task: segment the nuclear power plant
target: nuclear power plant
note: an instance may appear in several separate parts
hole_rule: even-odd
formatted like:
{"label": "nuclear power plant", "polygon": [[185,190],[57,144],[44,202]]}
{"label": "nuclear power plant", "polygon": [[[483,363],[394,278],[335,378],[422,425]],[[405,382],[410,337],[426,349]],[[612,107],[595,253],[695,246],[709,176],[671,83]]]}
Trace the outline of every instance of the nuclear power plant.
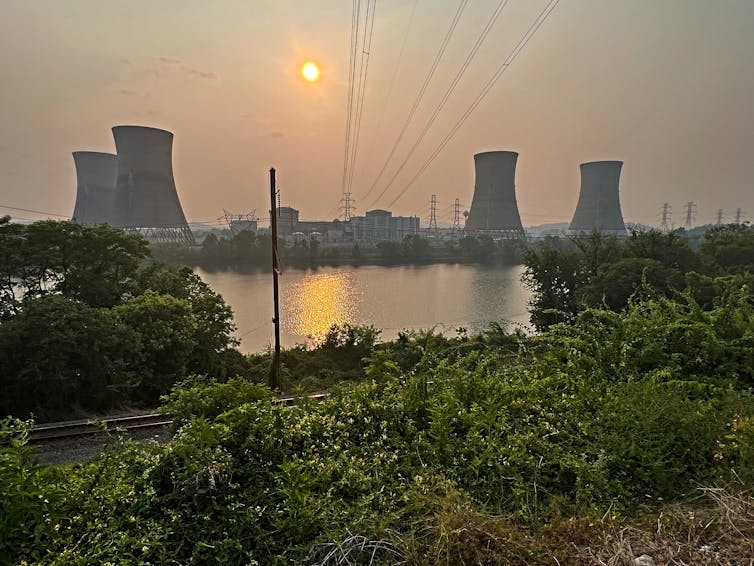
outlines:
{"label": "nuclear power plant", "polygon": [[573,234],[599,232],[623,237],[627,233],[621,211],[619,195],[619,182],[623,161],[598,161],[581,164],[581,187],[578,201],[569,230]]}
{"label": "nuclear power plant", "polygon": [[117,178],[111,224],[126,231],[138,233],[152,241],[179,243],[195,245],[194,237],[188,225],[179,200],[174,180],[172,164],[172,153],[173,133],[156,128],[137,126],[117,126],[112,128],[117,154]]}
{"label": "nuclear power plant", "polygon": [[117,158],[114,154],[86,151],[73,152],[77,183],[76,199],[72,218],[79,223],[91,225],[111,222],[111,218],[114,202],[115,187],[117,175]]}
{"label": "nuclear power plant", "polygon": [[466,232],[480,232],[507,239],[525,239],[525,234],[518,210],[515,189],[515,170],[518,153],[509,151],[493,151],[474,154],[475,172],[475,185],[471,207],[466,220],[465,227]]}
{"label": "nuclear power plant", "polygon": [[182,209],[175,184],[172,165],[173,134],[165,130],[141,126],[117,126],[112,128],[117,155],[98,152],[79,151],[73,153],[77,178],[77,194],[72,219],[83,224],[108,223],[125,231],[137,233],[154,242],[167,242],[194,245],[195,241]]}

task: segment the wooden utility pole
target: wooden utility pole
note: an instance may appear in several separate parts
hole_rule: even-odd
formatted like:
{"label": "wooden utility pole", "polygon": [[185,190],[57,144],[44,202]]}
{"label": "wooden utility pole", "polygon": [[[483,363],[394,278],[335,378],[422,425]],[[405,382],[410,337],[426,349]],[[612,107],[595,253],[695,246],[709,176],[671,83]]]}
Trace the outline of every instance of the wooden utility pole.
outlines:
{"label": "wooden utility pole", "polygon": [[270,167],[270,207],[272,258],[273,280],[273,290],[274,310],[273,314],[274,334],[275,341],[274,350],[273,365],[270,380],[271,387],[278,392],[282,391],[282,386],[280,368],[280,330],[279,307],[279,286],[278,282],[279,270],[279,264],[277,240],[277,221],[276,198],[276,184],[275,169]]}

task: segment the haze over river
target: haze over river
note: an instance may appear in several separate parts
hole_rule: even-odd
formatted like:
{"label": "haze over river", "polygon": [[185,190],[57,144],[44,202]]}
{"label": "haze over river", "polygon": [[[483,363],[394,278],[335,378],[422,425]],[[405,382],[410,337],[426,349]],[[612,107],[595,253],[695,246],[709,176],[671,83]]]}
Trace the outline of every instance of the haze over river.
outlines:
{"label": "haze over river", "polygon": [[[305,270],[288,268],[280,276],[281,320],[281,341],[284,348],[304,343],[310,345],[323,337],[332,324],[371,325],[381,330],[381,338],[385,340],[395,338],[401,329],[426,329],[434,327],[445,334],[454,335],[458,326],[473,331],[484,330],[492,320],[512,326],[528,327],[527,304],[531,293],[520,282],[523,266],[448,264],[411,266],[361,266],[321,267]],[[208,271],[196,268],[196,272],[233,307],[241,351],[248,353],[262,351],[273,342],[272,317],[272,277],[270,272]]]}

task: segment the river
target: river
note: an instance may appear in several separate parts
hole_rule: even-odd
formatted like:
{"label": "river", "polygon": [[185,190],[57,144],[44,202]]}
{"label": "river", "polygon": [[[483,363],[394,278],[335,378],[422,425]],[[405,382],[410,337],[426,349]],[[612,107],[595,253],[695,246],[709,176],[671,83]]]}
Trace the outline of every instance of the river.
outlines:
{"label": "river", "polygon": [[[311,345],[323,336],[333,324],[371,325],[381,330],[381,339],[393,339],[401,329],[426,329],[432,327],[451,336],[459,326],[473,331],[484,330],[492,320],[513,327],[528,327],[527,304],[531,294],[520,282],[523,266],[452,264],[433,264],[410,266],[319,267],[305,270],[287,269],[280,276],[281,320],[281,341],[284,348],[300,344]],[[196,268],[197,272],[233,309],[241,351],[251,353],[262,351],[273,341],[272,319],[272,284],[270,272],[208,271]]]}

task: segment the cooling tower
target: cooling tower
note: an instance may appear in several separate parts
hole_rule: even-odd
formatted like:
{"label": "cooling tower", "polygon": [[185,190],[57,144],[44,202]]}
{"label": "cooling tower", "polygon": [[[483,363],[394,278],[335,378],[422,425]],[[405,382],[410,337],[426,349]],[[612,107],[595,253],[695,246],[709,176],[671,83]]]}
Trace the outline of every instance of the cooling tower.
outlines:
{"label": "cooling tower", "polygon": [[475,170],[475,184],[472,204],[465,225],[466,231],[475,231],[490,232],[499,237],[518,239],[525,237],[517,205],[515,190],[515,170],[518,153],[506,151],[494,151],[474,154]]}
{"label": "cooling tower", "polygon": [[118,170],[113,212],[113,225],[128,231],[140,233],[151,241],[183,243],[193,245],[195,241],[186,221],[178,196],[173,176],[172,159],[173,133],[156,128],[137,126],[117,126],[112,128],[118,159]]}
{"label": "cooling tower", "polygon": [[581,188],[578,203],[569,230],[573,233],[584,233],[599,232],[616,235],[626,235],[626,230],[621,211],[619,196],[619,184],[620,174],[623,162],[619,161],[600,161],[581,164]]}
{"label": "cooling tower", "polygon": [[117,157],[111,154],[98,152],[81,151],[73,152],[77,181],[77,189],[76,200],[72,218],[79,223],[92,225],[111,222],[111,213],[113,206],[117,173]]}

